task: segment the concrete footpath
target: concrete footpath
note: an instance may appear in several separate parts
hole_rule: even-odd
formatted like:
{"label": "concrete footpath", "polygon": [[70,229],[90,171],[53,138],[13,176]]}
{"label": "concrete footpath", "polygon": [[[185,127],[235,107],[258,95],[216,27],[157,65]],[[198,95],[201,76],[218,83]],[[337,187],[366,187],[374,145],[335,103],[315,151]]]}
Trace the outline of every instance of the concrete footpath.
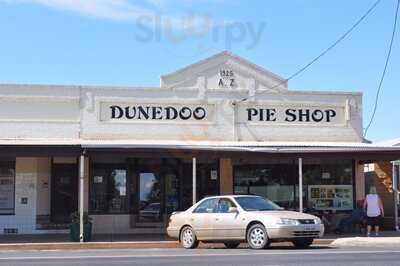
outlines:
{"label": "concrete footpath", "polygon": [[[0,250],[58,250],[63,249],[67,250],[76,249],[132,249],[155,248],[176,248],[180,247],[179,242],[164,236],[154,237],[138,237],[127,239],[127,237],[123,238],[117,238],[112,240],[101,238],[95,238],[95,241],[82,243],[69,242],[65,235],[57,237],[49,235],[47,236],[13,236],[15,237],[0,236]],[[333,247],[360,247],[395,246],[400,248],[400,232],[388,231],[382,233],[380,237],[360,237],[360,235],[340,235],[334,234],[330,235],[326,235],[321,239],[315,239],[313,245],[329,245]],[[200,244],[200,248],[220,248],[225,247],[221,244]],[[272,246],[292,246],[290,242],[273,243]]]}
{"label": "concrete footpath", "polygon": [[330,245],[333,247],[390,247],[394,248],[395,247],[400,249],[400,237],[376,237],[372,236],[374,237],[355,237],[343,238],[339,238],[333,241]]}

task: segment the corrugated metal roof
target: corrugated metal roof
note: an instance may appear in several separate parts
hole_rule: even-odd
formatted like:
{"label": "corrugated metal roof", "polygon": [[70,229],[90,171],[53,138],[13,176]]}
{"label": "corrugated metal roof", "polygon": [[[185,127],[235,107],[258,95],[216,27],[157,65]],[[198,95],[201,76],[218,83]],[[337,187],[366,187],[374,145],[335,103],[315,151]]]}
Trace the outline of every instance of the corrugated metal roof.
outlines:
{"label": "corrugated metal roof", "polygon": [[179,149],[234,151],[270,152],[282,153],[299,152],[349,152],[356,151],[360,152],[365,151],[400,151],[400,146],[394,146],[374,144],[358,142],[295,142],[291,141],[283,142],[265,142],[243,141],[185,141],[163,140],[134,140],[130,139],[126,140],[121,139],[117,140],[97,139],[88,140],[82,139],[0,139],[0,145],[7,146],[25,146],[35,145],[42,146],[65,145],[67,146],[78,145],[84,148],[116,148],[120,149],[137,148]]}
{"label": "corrugated metal roof", "polygon": [[333,152],[356,151],[400,151],[400,147],[385,146],[365,143],[353,142],[270,142],[251,142],[239,141],[235,142],[225,141],[168,141],[120,140],[86,140],[82,142],[82,147],[87,148],[171,148],[180,149],[215,150],[240,151],[267,152]]}
{"label": "corrugated metal roof", "polygon": [[0,139],[0,145],[24,146],[31,146],[35,145],[44,146],[50,145],[48,146],[59,145],[81,145],[81,140],[77,139],[44,139],[36,138],[32,139],[26,138],[11,138],[9,139]]}

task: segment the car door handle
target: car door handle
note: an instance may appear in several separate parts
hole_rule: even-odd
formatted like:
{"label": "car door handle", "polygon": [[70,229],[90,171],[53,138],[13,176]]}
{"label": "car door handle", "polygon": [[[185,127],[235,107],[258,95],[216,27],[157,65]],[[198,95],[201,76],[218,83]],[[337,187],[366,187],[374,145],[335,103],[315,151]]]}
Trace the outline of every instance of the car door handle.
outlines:
{"label": "car door handle", "polygon": [[215,218],[216,221],[219,221],[219,218]]}

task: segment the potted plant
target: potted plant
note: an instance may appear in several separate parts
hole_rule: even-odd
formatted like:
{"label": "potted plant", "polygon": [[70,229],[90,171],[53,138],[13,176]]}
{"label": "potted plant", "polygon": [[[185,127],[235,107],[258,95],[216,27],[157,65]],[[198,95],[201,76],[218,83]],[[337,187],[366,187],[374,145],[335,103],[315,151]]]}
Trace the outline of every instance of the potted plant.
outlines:
{"label": "potted plant", "polygon": [[[71,214],[71,223],[69,227],[70,229],[70,240],[75,242],[79,242],[80,240],[80,213],[77,211]],[[92,231],[92,222],[91,224],[92,218],[87,214],[89,213],[85,212],[83,214],[83,218],[84,228],[83,226],[84,232],[84,242],[91,241]]]}

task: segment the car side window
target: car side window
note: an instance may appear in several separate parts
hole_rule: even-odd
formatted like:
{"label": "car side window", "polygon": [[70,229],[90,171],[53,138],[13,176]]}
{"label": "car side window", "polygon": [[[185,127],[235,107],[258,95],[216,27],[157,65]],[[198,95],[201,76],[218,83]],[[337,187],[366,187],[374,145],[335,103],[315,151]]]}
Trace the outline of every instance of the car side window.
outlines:
{"label": "car side window", "polygon": [[218,199],[207,199],[198,206],[197,206],[193,212],[194,213],[212,213],[216,211]]}
{"label": "car side window", "polygon": [[228,199],[223,198],[218,201],[217,210],[216,212],[219,213],[228,213],[230,207],[236,207],[236,206],[232,201]]}

